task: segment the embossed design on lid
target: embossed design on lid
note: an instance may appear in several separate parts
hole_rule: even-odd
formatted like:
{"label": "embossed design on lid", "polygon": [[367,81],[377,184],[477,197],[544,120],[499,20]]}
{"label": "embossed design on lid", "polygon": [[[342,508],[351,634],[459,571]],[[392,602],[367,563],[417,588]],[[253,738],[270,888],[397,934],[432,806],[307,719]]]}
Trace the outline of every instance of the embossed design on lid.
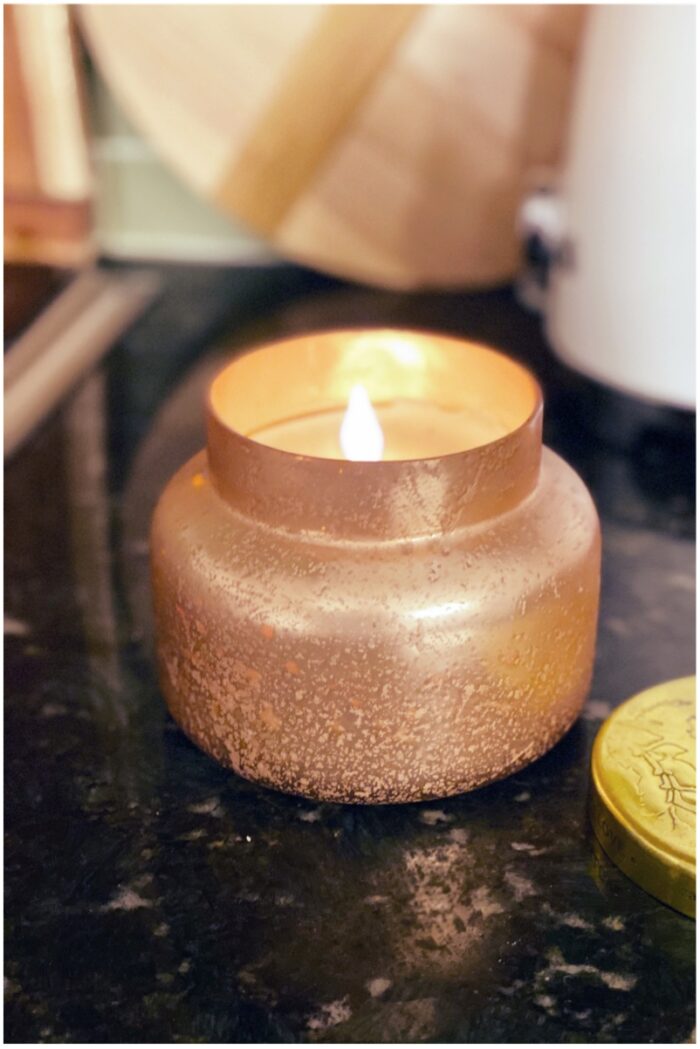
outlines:
{"label": "embossed design on lid", "polygon": [[689,677],[665,683],[642,693],[627,702],[614,712],[601,729],[595,742],[592,759],[593,786],[592,815],[595,832],[606,852],[622,870],[653,895],[691,916],[695,914],[695,828],[696,824],[695,707],[695,677]]}

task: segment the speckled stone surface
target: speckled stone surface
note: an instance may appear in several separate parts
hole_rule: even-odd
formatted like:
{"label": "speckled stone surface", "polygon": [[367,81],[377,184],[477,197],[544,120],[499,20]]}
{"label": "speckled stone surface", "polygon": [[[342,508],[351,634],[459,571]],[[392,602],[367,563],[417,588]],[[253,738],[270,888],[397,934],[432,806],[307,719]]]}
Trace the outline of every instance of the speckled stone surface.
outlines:
{"label": "speckled stone surface", "polygon": [[[7,468],[5,517],[6,845],[5,1037],[8,1042],[393,1042],[682,1042],[694,1030],[694,923],[653,900],[612,867],[593,842],[586,815],[590,745],[602,718],[627,696],[658,681],[693,673],[694,585],[692,446],[662,431],[628,454],[606,449],[572,419],[559,371],[545,351],[535,319],[518,309],[509,291],[470,296],[402,296],[345,287],[292,269],[240,274],[200,269],[169,271],[165,297]],[[223,358],[211,341],[228,329],[230,344],[343,323],[392,323],[447,330],[490,342],[528,362],[543,380],[548,407],[545,439],[576,467],[592,488],[603,522],[603,586],[600,635],[592,692],[581,720],[552,752],[516,776],[474,793],[431,804],[376,807],[317,805],[255,787],[215,764],[186,740],[165,713],[151,663],[146,538],[150,510],[165,479],[203,443],[199,394]]]}

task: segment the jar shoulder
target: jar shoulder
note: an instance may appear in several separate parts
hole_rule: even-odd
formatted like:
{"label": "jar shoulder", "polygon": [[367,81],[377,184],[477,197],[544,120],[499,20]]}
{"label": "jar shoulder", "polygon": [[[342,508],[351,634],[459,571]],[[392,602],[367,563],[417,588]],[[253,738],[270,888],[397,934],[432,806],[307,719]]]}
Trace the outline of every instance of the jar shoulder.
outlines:
{"label": "jar shoulder", "polygon": [[204,452],[194,457],[172,478],[155,511],[152,533],[153,573],[164,573],[183,594],[201,594],[207,607],[237,608],[244,617],[253,609],[265,620],[319,617],[339,618],[365,610],[373,618],[431,616],[464,622],[485,615],[507,618],[530,601],[580,588],[597,593],[600,556],[599,523],[593,502],[581,479],[559,456],[544,448],[539,483],[526,501],[499,517],[440,536],[414,537],[386,542],[353,542],[321,535],[300,536],[273,529],[235,511],[221,499],[209,480]]}

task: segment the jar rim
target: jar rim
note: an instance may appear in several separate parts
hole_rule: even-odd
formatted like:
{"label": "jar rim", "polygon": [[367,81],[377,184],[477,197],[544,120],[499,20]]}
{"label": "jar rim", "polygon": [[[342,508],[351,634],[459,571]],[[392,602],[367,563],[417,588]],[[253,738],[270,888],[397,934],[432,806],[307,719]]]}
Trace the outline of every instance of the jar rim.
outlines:
{"label": "jar rim", "polygon": [[[543,399],[539,385],[528,370],[499,351],[452,337],[403,329],[346,329],[281,340],[252,349],[223,369],[210,385],[207,403],[207,453],[211,479],[220,496],[238,512],[268,522],[272,527],[355,539],[403,537],[436,534],[497,516],[516,506],[535,489],[541,468]],[[432,351],[429,355],[448,371],[439,381],[449,388],[451,373],[448,368],[457,353],[468,351],[473,363],[486,362],[492,370],[491,379],[506,374],[518,380],[512,409],[521,411],[515,426],[495,441],[435,457],[357,461],[299,454],[266,445],[236,430],[220,412],[221,400],[231,395],[231,381],[240,366],[250,370],[249,396],[255,396],[255,377],[261,354],[274,350],[267,364],[294,345],[302,353],[315,340],[334,340],[341,345],[369,335],[375,342],[381,333],[384,337],[409,339],[426,347],[449,347],[446,356]],[[287,391],[279,374],[268,372],[278,406]],[[260,383],[258,404],[267,402],[271,388]]]}
{"label": "jar rim", "polygon": [[[206,414],[217,421],[220,427],[244,441],[292,461],[307,460],[311,463],[339,463],[352,472],[354,467],[360,466],[376,470],[407,463],[426,463],[471,455],[483,448],[501,445],[520,432],[528,429],[543,411],[543,396],[540,384],[529,369],[502,351],[477,341],[427,329],[387,327],[377,328],[328,328],[260,343],[235,356],[214,378],[209,385],[206,397]],[[373,345],[388,340],[419,341],[421,351],[431,346],[455,355],[468,353],[493,366],[492,370],[517,381],[520,396],[529,400],[527,411],[522,411],[517,424],[505,427],[502,435],[489,442],[436,455],[385,459],[377,461],[353,461],[342,458],[289,451],[259,440],[231,421],[230,410],[223,410],[221,402],[226,399],[230,401],[234,387],[230,380],[239,375],[253,359],[262,364],[263,355],[270,354],[275,357],[293,350],[306,349],[313,343],[313,356],[317,358],[332,348],[332,343],[357,345],[359,340],[370,340]],[[297,404],[291,415],[272,415],[257,422],[255,430],[310,412],[344,407],[354,376],[350,368],[329,393],[314,396],[308,404]],[[372,403],[379,404],[384,398],[373,390],[373,373],[368,370],[365,377]],[[238,406],[250,410],[251,389],[240,391]],[[388,379],[401,379],[401,369],[397,369]],[[431,400],[430,391],[415,399]],[[283,397],[289,398],[289,384],[283,390]],[[344,382],[346,391],[335,392]],[[251,368],[246,380],[254,380]],[[397,396],[395,384],[393,396]]]}

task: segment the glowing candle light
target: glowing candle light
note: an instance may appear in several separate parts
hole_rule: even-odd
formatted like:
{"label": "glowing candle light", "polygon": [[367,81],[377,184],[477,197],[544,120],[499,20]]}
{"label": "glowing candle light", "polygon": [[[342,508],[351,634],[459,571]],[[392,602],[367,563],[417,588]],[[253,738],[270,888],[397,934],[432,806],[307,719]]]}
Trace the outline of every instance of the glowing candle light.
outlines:
{"label": "glowing candle light", "polygon": [[381,461],[384,447],[384,435],[378,418],[365,387],[357,383],[350,391],[347,408],[339,431],[339,443],[346,459],[354,461]]}
{"label": "glowing candle light", "polygon": [[207,403],[207,447],[176,473],[160,500],[154,519],[151,546],[160,681],[171,712],[195,743],[249,779],[308,797],[337,802],[417,802],[475,788],[525,765],[551,747],[575,720],[589,687],[597,622],[600,544],[597,516],[585,487],[568,466],[541,443],[542,396],[535,379],[519,364],[486,347],[429,332],[354,331],[312,333],[258,348],[233,360],[212,382]]}

